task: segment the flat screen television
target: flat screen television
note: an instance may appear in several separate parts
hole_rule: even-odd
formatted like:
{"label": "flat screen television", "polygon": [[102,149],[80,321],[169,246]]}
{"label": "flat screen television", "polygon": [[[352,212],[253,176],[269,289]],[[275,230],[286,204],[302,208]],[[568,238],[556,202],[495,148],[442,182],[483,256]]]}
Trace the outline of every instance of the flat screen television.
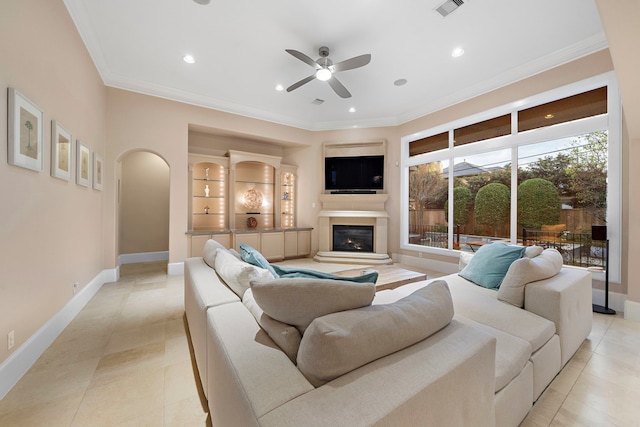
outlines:
{"label": "flat screen television", "polygon": [[325,157],[325,190],[332,191],[365,191],[382,190],[384,182],[384,155],[376,155],[374,156],[334,157]]}

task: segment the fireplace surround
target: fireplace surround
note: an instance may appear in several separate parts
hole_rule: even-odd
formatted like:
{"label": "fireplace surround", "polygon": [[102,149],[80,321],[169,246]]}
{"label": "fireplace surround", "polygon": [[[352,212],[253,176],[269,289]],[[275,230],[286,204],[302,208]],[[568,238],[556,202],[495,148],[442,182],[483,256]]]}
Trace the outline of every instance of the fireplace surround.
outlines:
{"label": "fireplace surround", "polygon": [[[321,194],[320,198],[322,209],[318,215],[319,250],[314,259],[321,262],[365,263],[372,264],[389,264],[393,262],[387,252],[388,215],[384,206],[388,197],[388,194]],[[335,225],[340,226],[350,226],[357,230],[361,227],[370,227],[373,231],[371,251],[353,250],[336,250],[334,246],[334,237],[333,230]]]}

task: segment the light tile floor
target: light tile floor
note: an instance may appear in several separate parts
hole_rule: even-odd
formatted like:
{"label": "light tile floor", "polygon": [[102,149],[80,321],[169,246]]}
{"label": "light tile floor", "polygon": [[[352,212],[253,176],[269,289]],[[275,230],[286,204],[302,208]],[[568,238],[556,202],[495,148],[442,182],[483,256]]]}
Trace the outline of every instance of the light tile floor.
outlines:
{"label": "light tile floor", "polygon": [[[83,426],[211,426],[192,360],[184,319],[183,277],[166,277],[166,262],[121,266],[121,280],[104,286],[28,372],[0,403],[0,426]],[[640,323],[626,321],[620,315],[608,316],[595,314],[592,333],[577,353],[543,394],[521,425],[525,427],[552,426],[640,426]],[[311,267],[306,261],[295,261],[294,266]],[[332,272],[333,266],[325,266]]]}

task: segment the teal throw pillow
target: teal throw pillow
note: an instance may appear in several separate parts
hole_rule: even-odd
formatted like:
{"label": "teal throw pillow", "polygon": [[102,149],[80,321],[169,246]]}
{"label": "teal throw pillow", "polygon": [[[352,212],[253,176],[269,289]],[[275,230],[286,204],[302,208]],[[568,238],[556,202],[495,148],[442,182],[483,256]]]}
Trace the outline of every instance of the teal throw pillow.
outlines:
{"label": "teal throw pillow", "polygon": [[482,246],[463,269],[459,273],[460,276],[478,285],[491,289],[498,289],[512,262],[522,257],[525,253],[526,247],[522,246],[512,246],[497,242]]}
{"label": "teal throw pillow", "polygon": [[249,245],[242,243],[239,246],[240,250],[240,254],[243,261],[253,265],[259,267],[263,268],[267,270],[272,274],[274,278],[278,278],[279,276],[270,264],[259,251]]}

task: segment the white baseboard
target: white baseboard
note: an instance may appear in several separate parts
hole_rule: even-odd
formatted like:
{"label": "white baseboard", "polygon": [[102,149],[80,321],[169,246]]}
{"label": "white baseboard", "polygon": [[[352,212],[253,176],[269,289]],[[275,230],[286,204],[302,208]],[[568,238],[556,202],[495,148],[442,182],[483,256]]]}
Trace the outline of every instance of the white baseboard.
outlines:
{"label": "white baseboard", "polygon": [[68,325],[98,291],[104,283],[117,281],[118,269],[111,269],[102,271],[56,313],[39,329],[19,347],[4,361],[0,365],[0,401],[5,396]]}
{"label": "white baseboard", "polygon": [[160,251],[158,252],[149,252],[141,253],[123,254],[119,255],[118,260],[119,265],[125,264],[142,263],[146,262],[165,261],[169,260],[169,251]]}
{"label": "white baseboard", "polygon": [[626,299],[624,307],[624,318],[628,320],[637,321],[635,322],[640,322],[640,303]]}
{"label": "white baseboard", "polygon": [[175,263],[168,263],[167,274],[170,276],[176,276],[183,275],[184,273],[184,262],[179,262]]}
{"label": "white baseboard", "polygon": [[[613,292],[609,292],[609,296],[608,307],[616,311],[626,312],[625,308],[625,304],[627,296],[626,294],[615,293]],[[604,290],[598,289],[592,289],[592,296],[593,304],[604,306],[605,304],[605,294]]]}

